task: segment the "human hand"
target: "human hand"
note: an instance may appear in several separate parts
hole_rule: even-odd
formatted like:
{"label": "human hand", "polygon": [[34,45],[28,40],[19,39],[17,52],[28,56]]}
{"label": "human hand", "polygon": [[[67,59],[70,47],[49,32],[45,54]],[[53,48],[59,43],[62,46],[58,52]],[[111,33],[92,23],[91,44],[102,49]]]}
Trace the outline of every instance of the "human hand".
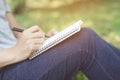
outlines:
{"label": "human hand", "polygon": [[25,60],[26,59],[35,51],[41,46],[42,46],[43,43],[45,38],[45,34],[38,26],[34,26],[30,28],[23,31],[21,38],[18,40],[18,42],[15,47],[16,51],[19,51],[19,53],[16,53],[16,58],[17,56],[19,60]]}
{"label": "human hand", "polygon": [[55,29],[51,29],[47,34],[47,36],[46,34],[47,38],[49,38],[53,36],[59,32]]}

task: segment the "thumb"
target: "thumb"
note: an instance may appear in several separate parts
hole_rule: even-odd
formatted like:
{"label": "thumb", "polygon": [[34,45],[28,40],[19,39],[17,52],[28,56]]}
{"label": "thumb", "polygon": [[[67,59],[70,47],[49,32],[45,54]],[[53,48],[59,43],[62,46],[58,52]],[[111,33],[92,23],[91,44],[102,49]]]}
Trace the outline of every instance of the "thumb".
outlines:
{"label": "thumb", "polygon": [[37,25],[35,25],[26,30],[27,31],[31,33],[38,32],[38,31],[42,31],[42,29]]}

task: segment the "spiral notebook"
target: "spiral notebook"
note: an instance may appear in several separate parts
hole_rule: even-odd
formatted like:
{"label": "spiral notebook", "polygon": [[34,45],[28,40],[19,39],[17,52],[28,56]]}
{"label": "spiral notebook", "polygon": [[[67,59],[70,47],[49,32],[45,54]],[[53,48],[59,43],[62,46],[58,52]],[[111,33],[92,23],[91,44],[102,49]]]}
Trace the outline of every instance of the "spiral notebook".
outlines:
{"label": "spiral notebook", "polygon": [[43,47],[41,47],[34,53],[28,58],[31,59],[32,59],[36,57],[44,52],[48,50],[54,46],[58,44],[71,36],[80,31],[81,27],[82,22],[83,24],[82,20],[80,20],[75,23],[71,25],[65,29],[55,35],[50,38],[46,40],[42,46]]}

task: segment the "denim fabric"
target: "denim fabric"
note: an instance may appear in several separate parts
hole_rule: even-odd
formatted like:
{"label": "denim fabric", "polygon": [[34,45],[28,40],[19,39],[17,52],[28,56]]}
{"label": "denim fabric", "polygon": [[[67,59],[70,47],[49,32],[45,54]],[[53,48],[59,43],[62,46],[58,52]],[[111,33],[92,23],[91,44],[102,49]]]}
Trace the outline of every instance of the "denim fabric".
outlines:
{"label": "denim fabric", "polygon": [[[119,77],[120,71],[120,51],[116,48],[106,42],[99,37],[96,33],[91,30],[87,28],[82,28],[81,31],[54,47],[37,57],[32,60],[26,60],[22,62],[8,66],[2,69],[0,73],[0,80],[69,80],[70,77],[75,75],[76,73],[77,72],[81,70],[89,79],[90,80],[120,80],[120,75]],[[20,53],[23,54],[25,53]]]}

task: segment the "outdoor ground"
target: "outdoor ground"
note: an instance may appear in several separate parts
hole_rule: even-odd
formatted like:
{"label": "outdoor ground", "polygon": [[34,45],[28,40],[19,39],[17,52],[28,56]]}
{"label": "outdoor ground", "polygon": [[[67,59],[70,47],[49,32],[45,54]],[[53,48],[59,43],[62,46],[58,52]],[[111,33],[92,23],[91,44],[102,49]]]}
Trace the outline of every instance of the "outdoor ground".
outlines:
{"label": "outdoor ground", "polygon": [[[85,23],[81,26],[84,27],[86,26],[92,28],[94,30],[103,38],[107,41],[119,48],[120,48],[120,1],[118,0],[105,1],[103,0],[104,1],[95,2],[89,1],[91,2],[77,3],[76,4],[65,7],[59,8],[61,9],[50,10],[46,9],[48,10],[42,9],[44,10],[27,10],[18,15],[16,15],[17,20],[27,28],[33,25],[37,24],[46,32],[50,30],[51,28],[55,28],[59,31],[63,29],[69,25],[75,22],[80,19],[82,19],[84,22]],[[88,80],[83,76],[84,75],[79,72],[75,79],[76,80]]]}

